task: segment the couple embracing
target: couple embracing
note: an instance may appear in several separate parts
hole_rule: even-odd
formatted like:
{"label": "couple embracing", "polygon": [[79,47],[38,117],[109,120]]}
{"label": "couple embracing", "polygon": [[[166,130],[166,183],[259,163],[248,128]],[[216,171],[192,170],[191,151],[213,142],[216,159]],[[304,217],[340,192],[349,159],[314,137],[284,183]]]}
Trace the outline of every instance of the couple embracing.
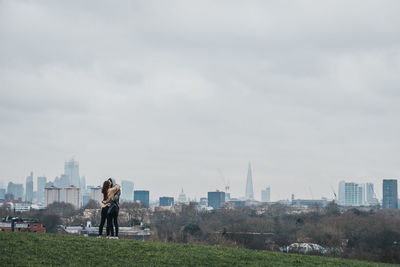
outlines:
{"label": "couple embracing", "polygon": [[116,184],[115,180],[112,178],[110,178],[103,183],[102,191],[103,197],[101,213],[101,220],[99,228],[99,236],[97,237],[102,237],[103,228],[106,221],[107,221],[106,232],[106,237],[113,239],[118,239],[119,228],[118,225],[119,203],[120,193],[121,195],[120,185]]}

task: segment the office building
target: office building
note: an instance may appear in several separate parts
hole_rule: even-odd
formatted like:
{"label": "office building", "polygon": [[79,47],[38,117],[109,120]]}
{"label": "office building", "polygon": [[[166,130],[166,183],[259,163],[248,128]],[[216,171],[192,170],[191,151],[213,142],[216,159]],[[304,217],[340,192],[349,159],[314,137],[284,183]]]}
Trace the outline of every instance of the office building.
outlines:
{"label": "office building", "polygon": [[214,209],[219,209],[224,205],[225,201],[225,192],[217,191],[215,192],[208,192],[208,206],[213,208]]}
{"label": "office building", "polygon": [[83,193],[82,196],[82,206],[86,206],[90,201],[91,199],[91,195],[87,193]]}
{"label": "office building", "polygon": [[6,190],[4,188],[0,188],[0,200],[5,200]]}
{"label": "office building", "polygon": [[24,190],[23,184],[14,184],[13,182],[9,182],[8,184],[7,191],[8,194],[13,196],[13,199],[16,200],[22,201],[23,200]]}
{"label": "office building", "polygon": [[383,182],[383,195],[382,208],[387,209],[397,209],[398,207],[398,189],[397,180],[395,179],[384,179]]}
{"label": "office building", "polygon": [[374,184],[370,183],[366,183],[366,204],[371,206],[378,205],[379,205],[379,202],[376,196],[374,189]]}
{"label": "office building", "polygon": [[45,197],[45,191],[47,180],[47,178],[43,176],[39,176],[41,177],[37,177],[37,202],[40,203],[44,203]]}
{"label": "office building", "polygon": [[252,177],[252,173],[250,161],[248,165],[248,170],[246,183],[246,187],[245,196],[246,200],[253,200],[254,198]]}
{"label": "office building", "polygon": [[338,196],[337,203],[340,205],[344,206],[345,204],[345,183],[347,182],[343,181],[340,181],[339,184],[338,192]]}
{"label": "office building", "polygon": [[56,202],[60,202],[61,200],[60,201],[61,192],[61,188],[53,187],[55,186],[45,187],[45,205],[47,206],[51,204]]}
{"label": "office building", "polygon": [[80,187],[82,191],[82,192],[86,190],[86,180],[85,176],[82,176],[80,179]]}
{"label": "office building", "polygon": [[78,187],[65,187],[64,190],[64,202],[72,204],[75,208],[76,209],[80,208],[81,204],[81,197],[80,188]]}
{"label": "office building", "polygon": [[364,203],[365,196],[364,194],[365,190],[364,189],[364,185],[351,182],[346,182],[345,185],[345,206],[362,206]]}
{"label": "office building", "polygon": [[135,202],[139,202],[143,204],[144,206],[149,207],[149,191],[145,190],[135,190],[134,193],[134,200]]}
{"label": "office building", "polygon": [[261,201],[264,202],[268,202],[272,201],[270,199],[270,187],[266,187],[265,189],[261,190]]}
{"label": "office building", "polygon": [[122,180],[121,183],[121,201],[133,201],[133,195],[134,187],[134,183],[130,181],[124,180]]}
{"label": "office building", "polygon": [[174,206],[174,198],[172,197],[160,197],[159,200],[159,206]]}
{"label": "office building", "polygon": [[26,177],[25,197],[25,201],[31,203],[32,203],[33,197],[33,172],[31,172],[29,176]]}
{"label": "office building", "polygon": [[[69,183],[65,184],[68,181],[63,182],[62,186],[69,186],[80,187],[79,165],[79,164],[76,160],[75,162],[72,158],[72,160],[65,162],[64,169],[64,174],[67,178]],[[61,180],[63,179],[61,176]]]}
{"label": "office building", "polygon": [[96,201],[97,202],[101,205],[102,204],[103,196],[102,191],[102,187],[98,186],[99,187],[91,187],[90,192],[90,197],[91,199]]}

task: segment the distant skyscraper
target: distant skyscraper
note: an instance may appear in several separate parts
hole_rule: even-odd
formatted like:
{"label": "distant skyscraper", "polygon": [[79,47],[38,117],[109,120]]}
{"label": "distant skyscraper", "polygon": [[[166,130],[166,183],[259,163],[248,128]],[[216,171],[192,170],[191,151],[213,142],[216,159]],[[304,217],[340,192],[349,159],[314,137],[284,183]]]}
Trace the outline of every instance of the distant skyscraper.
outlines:
{"label": "distant skyscraper", "polygon": [[133,197],[134,183],[130,181],[124,180],[122,180],[121,183],[121,200],[124,201],[133,201]]}
{"label": "distant skyscraper", "polygon": [[268,202],[272,201],[270,199],[270,187],[266,187],[266,189],[265,190],[261,190],[261,201],[264,202]]}
{"label": "distant skyscraper", "polygon": [[37,202],[40,203],[44,203],[45,201],[45,189],[47,181],[47,178],[43,176],[39,177],[37,177]]}
{"label": "distant skyscraper", "polygon": [[47,206],[51,204],[56,202],[60,202],[61,189],[53,186],[51,186],[45,188],[45,205]]}
{"label": "distant skyscraper", "polygon": [[185,194],[182,187],[182,190],[178,197],[178,203],[186,203],[187,201],[187,199]]}
{"label": "distant skyscraper", "polygon": [[5,200],[6,190],[4,188],[0,188],[0,200]]}
{"label": "distant skyscraper", "polygon": [[346,182],[345,185],[345,206],[362,206],[364,203],[365,194],[364,193],[364,185],[351,182]]}
{"label": "distant skyscraper", "polygon": [[147,207],[149,207],[149,191],[145,190],[135,190],[134,193],[134,200],[135,202],[139,202],[143,204]]}
{"label": "distant skyscraper", "polygon": [[379,202],[377,198],[376,197],[374,189],[374,184],[370,183],[366,183],[366,201],[368,205],[379,205]]}
{"label": "distant skyscraper", "polygon": [[102,204],[103,196],[102,192],[100,191],[102,191],[102,187],[98,186],[99,187],[93,187],[89,190],[91,191],[90,196],[91,199],[97,201],[100,205]]}
{"label": "distant skyscraper", "polygon": [[65,199],[64,202],[72,204],[76,209],[80,208],[81,204],[81,197],[80,188],[78,187],[65,187],[64,190],[64,195]]}
{"label": "distant skyscraper", "polygon": [[174,198],[172,197],[160,197],[159,200],[159,206],[174,206]]}
{"label": "distant skyscraper", "polygon": [[32,203],[33,197],[33,172],[31,172],[29,176],[26,177],[26,184],[25,201],[31,203]]}
{"label": "distant skyscraper", "polygon": [[383,182],[383,195],[382,208],[387,209],[397,209],[398,207],[398,189],[397,180],[395,179],[384,179]]}
{"label": "distant skyscraper", "polygon": [[246,184],[246,189],[245,196],[246,200],[253,200],[254,198],[253,188],[252,175],[251,165],[249,161],[248,170]]}
{"label": "distant skyscraper", "polygon": [[345,204],[345,181],[341,181],[339,182],[338,195],[338,204],[344,206]]}
{"label": "distant skyscraper", "polygon": [[208,192],[208,206],[213,208],[214,209],[219,209],[224,205],[225,201],[225,192],[215,191],[217,192]]}
{"label": "distant skyscraper", "polygon": [[80,179],[80,187],[82,191],[85,191],[86,189],[86,180],[85,176],[82,176]]}
{"label": "distant skyscraper", "polygon": [[12,194],[14,196],[14,200],[23,200],[24,190],[23,184],[14,184],[13,182],[9,182],[8,184],[7,191],[8,194]]}
{"label": "distant skyscraper", "polygon": [[75,161],[72,158],[72,160],[65,162],[64,169],[64,175],[68,176],[69,184],[65,186],[71,186],[80,187],[79,165],[79,163]]}

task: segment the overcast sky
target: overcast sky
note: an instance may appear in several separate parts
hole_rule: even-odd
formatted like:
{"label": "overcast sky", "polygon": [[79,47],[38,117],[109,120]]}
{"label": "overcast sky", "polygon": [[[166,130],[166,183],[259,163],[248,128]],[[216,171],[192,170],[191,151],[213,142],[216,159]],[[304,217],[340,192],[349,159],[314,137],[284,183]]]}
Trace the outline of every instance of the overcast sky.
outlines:
{"label": "overcast sky", "polygon": [[289,198],[292,192],[299,198],[332,197],[331,185],[337,190],[339,180],[375,183],[377,195],[382,198],[381,179],[400,177],[400,15],[400,1],[186,1],[8,1],[0,0],[0,178],[5,186],[10,179],[22,183],[32,169],[35,176],[44,175],[52,180],[63,172],[64,161],[73,158],[80,162],[80,175],[85,175],[88,184],[99,184],[109,176],[133,181],[136,189],[150,189],[152,200],[162,195],[177,196],[182,187],[191,198],[206,196],[207,191],[224,188],[224,180],[229,180],[232,196],[244,196],[248,161],[252,162],[255,197],[259,199],[261,189],[270,184],[273,200]]}

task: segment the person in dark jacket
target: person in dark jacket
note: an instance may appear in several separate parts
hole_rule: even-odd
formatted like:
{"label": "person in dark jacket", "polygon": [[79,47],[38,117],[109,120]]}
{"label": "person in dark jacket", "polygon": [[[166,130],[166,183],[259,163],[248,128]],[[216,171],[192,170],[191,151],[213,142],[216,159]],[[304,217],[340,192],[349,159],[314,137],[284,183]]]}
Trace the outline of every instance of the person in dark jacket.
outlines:
{"label": "person in dark jacket", "polygon": [[[103,203],[102,204],[101,215],[101,219],[99,227],[99,236],[97,237],[101,238],[102,237],[103,229],[105,222],[106,221],[109,207],[107,204]],[[108,198],[108,190],[110,187],[110,183],[107,179],[103,184],[102,191],[103,197],[103,201],[106,201]],[[109,230],[106,230],[107,234],[107,237],[109,234]]]}
{"label": "person in dark jacket", "polygon": [[[107,179],[110,181],[111,188],[108,189],[108,199],[102,202],[109,206],[107,213],[107,228],[110,230],[111,236],[110,238],[114,239],[118,239],[119,231],[118,221],[119,209],[119,200],[121,192],[120,187],[120,185],[116,184],[115,180],[111,178]],[[115,226],[115,230],[114,232],[114,228]]]}

